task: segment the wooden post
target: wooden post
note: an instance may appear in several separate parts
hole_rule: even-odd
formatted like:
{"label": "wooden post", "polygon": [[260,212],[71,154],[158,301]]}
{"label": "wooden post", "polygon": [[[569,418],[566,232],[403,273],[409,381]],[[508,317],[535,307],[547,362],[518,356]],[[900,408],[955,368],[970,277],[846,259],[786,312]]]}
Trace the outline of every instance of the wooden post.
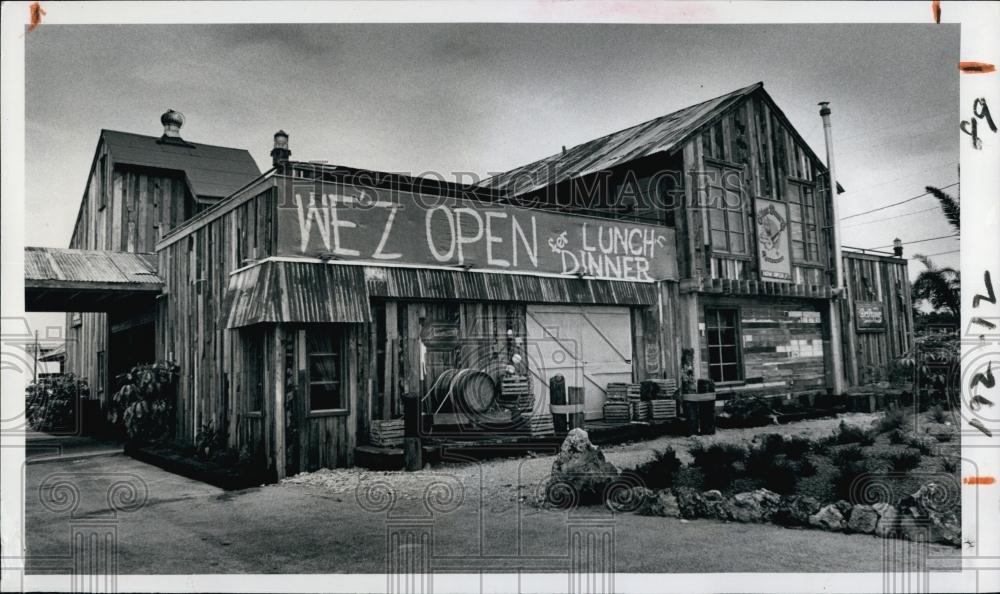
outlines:
{"label": "wooden post", "polygon": [[420,398],[418,394],[411,392],[407,392],[402,395],[404,414],[404,462],[406,471],[416,471],[422,469],[422,444],[420,436]]}
{"label": "wooden post", "polygon": [[279,324],[275,328],[273,345],[274,375],[274,424],[275,446],[274,450],[276,475],[278,480],[285,478],[286,474],[285,431],[285,374],[283,341],[285,330],[283,325]]}

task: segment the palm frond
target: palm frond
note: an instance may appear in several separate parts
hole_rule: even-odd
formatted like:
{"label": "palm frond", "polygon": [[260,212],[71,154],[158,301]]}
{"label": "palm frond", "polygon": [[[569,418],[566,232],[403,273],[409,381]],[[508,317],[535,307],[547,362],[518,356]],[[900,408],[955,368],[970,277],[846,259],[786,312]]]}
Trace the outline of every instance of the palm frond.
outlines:
{"label": "palm frond", "polygon": [[935,187],[930,186],[926,186],[925,190],[933,195],[940,203],[946,218],[949,222],[956,230],[960,230],[960,205],[958,201],[950,195]]}

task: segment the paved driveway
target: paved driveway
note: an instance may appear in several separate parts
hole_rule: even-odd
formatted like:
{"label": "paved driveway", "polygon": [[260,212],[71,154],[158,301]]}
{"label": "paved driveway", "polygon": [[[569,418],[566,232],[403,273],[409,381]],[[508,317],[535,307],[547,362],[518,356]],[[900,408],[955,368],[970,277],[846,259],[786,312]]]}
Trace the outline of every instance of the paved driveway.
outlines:
{"label": "paved driveway", "polygon": [[[69,572],[74,554],[84,556],[95,541],[80,538],[79,534],[113,534],[118,573],[272,573],[384,572],[400,559],[386,554],[389,539],[412,560],[425,559],[424,569],[563,570],[570,568],[570,542],[574,539],[606,544],[598,556],[613,559],[616,572],[785,572],[880,571],[885,541],[872,537],[757,525],[642,517],[631,514],[613,515],[599,506],[566,513],[519,506],[515,485],[519,466],[529,475],[548,461],[537,459],[505,460],[479,466],[425,471],[398,479],[369,472],[351,484],[347,474],[330,473],[323,481],[299,481],[228,493],[119,455],[27,466],[26,513],[29,572]],[[478,487],[487,481],[495,484],[499,468],[510,481],[509,498]],[[958,550],[933,546],[930,554],[954,557]]]}

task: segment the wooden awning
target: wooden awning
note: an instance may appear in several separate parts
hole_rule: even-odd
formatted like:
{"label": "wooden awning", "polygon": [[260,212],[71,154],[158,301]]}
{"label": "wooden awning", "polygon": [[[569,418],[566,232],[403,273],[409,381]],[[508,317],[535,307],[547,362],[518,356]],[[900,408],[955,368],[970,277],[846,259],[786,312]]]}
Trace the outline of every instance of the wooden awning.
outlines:
{"label": "wooden awning", "polygon": [[369,300],[363,267],[332,265],[311,262],[265,261],[259,264],[239,271],[231,275],[226,298],[227,328],[237,328],[263,323],[353,323],[370,321]]}
{"label": "wooden awning", "polygon": [[151,254],[108,251],[34,247],[26,247],[24,253],[25,277],[25,311],[98,312],[117,311],[136,305],[149,305],[155,297],[161,293],[164,283],[157,273],[156,256]]}

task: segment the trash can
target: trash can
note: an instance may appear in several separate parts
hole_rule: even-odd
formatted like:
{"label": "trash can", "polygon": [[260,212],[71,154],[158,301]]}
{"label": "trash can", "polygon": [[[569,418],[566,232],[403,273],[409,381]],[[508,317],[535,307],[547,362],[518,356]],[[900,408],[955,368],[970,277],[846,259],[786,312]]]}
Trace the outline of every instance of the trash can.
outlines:
{"label": "trash can", "polygon": [[712,392],[696,394],[683,394],[681,398],[683,403],[685,418],[689,435],[711,435],[715,433],[715,406],[716,394]]}

